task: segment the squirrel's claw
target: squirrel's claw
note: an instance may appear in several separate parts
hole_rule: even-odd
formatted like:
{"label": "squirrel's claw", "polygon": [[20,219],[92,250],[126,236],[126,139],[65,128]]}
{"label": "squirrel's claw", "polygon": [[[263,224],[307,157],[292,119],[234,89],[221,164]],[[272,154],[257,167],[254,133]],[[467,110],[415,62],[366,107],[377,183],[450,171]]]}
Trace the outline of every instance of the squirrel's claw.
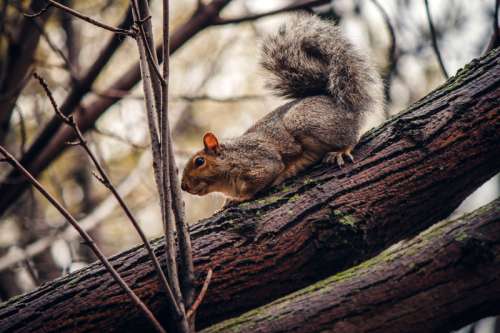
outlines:
{"label": "squirrel's claw", "polygon": [[354,163],[354,158],[350,151],[347,151],[344,153],[350,161],[352,163]]}
{"label": "squirrel's claw", "polygon": [[336,164],[341,168],[343,167],[345,163],[343,158],[344,154],[350,161],[350,162],[354,162],[354,158],[351,153],[349,149],[345,151],[341,152],[331,152],[326,154],[323,160],[326,163],[332,164]]}
{"label": "squirrel's claw", "polygon": [[335,157],[337,164],[340,167],[338,168],[342,168],[344,165],[345,164],[342,156],[342,153],[337,153]]}

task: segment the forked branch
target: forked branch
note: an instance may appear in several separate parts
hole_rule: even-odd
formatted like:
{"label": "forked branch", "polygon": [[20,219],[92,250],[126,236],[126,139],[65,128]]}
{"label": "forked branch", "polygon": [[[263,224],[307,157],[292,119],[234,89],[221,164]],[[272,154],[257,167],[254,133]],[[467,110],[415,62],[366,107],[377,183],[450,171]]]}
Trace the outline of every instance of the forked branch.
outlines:
{"label": "forked branch", "polygon": [[98,160],[88,145],[75,120],[72,115],[66,116],[61,112],[47,84],[43,78],[36,73],[34,73],[34,77],[37,79],[47,95],[56,114],[62,121],[73,129],[77,137],[78,143],[85,151],[92,161],[98,172],[98,176],[95,177],[107,188],[108,188],[123,210],[141,239],[152,261],[153,265],[166,293],[169,305],[174,309],[178,316],[182,315],[176,302],[170,286],[162,269],[161,268],[159,261],[152,248],[146,236],[132,212],[119,193],[111,181],[107,173]]}
{"label": "forked branch", "polygon": [[78,232],[85,242],[103,264],[116,282],[121,286],[123,290],[127,293],[131,300],[147,318],[157,332],[166,333],[166,332],[160,324],[153,314],[121,277],[98,247],[90,236],[85,230],[81,228],[77,220],[42,186],[19,162],[16,158],[9,153],[4,147],[0,145],[0,154],[2,154],[9,164],[10,164],[20,172],[64,217]]}

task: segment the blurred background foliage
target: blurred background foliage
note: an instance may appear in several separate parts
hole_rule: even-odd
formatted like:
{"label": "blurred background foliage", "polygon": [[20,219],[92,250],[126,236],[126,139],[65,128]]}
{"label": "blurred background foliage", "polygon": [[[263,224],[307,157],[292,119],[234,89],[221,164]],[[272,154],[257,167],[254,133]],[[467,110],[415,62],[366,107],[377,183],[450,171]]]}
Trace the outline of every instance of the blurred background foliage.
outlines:
{"label": "blurred background foliage", "polygon": [[[256,120],[283,102],[269,94],[263,84],[263,73],[258,64],[260,39],[286,19],[286,13],[240,23],[220,25],[206,28],[183,45],[171,58],[170,105],[177,159],[181,169],[190,154],[201,147],[201,136],[209,129],[221,137],[238,136]],[[433,49],[423,0],[392,0],[380,1],[395,32],[396,42],[392,43],[386,19],[373,0],[337,0],[314,9],[323,16],[337,21],[347,36],[357,47],[371,53],[373,59],[386,79],[387,91],[387,118],[400,111],[427,94],[445,81]],[[0,261],[15,252],[21,252],[36,241],[47,239],[47,249],[32,258],[0,271],[0,300],[4,300],[87,264],[95,259],[76,237],[67,237],[65,220],[38,194],[29,189],[0,219]],[[159,208],[152,175],[151,162],[142,88],[139,84],[128,94],[121,90],[112,93],[123,97],[101,116],[86,137],[115,183],[125,189],[126,200],[133,209],[148,237],[161,236],[162,230]],[[123,213],[114,204],[107,189],[92,176],[92,166],[80,147],[70,147],[41,174],[41,181],[74,215],[91,225],[92,235],[106,254],[110,255],[140,243]],[[46,79],[58,103],[62,103],[71,88],[105,45],[112,34],[53,8],[51,14],[45,14],[48,20],[34,54],[32,67]],[[469,61],[483,53],[492,34],[495,0],[429,1],[436,32],[436,36],[446,69],[450,76]],[[15,104],[14,111],[0,142],[18,157],[22,155],[41,129],[54,115],[50,103],[38,84],[28,77]],[[82,103],[110,93],[107,87],[139,59],[135,40],[124,37],[123,43],[100,74]],[[22,12],[29,13],[30,1],[2,0],[0,6],[0,88],[8,67],[9,42],[19,33],[19,24],[24,19]],[[65,0],[65,4],[97,20],[116,26],[126,14],[129,2],[124,0]],[[233,0],[221,13],[221,17],[228,18],[267,12],[294,3],[286,0]],[[185,194],[188,222],[194,223],[220,209],[224,199],[217,194],[198,197]],[[497,176],[481,187],[457,210],[456,215],[471,210],[497,197],[500,185]],[[173,31],[191,17],[197,6],[197,1],[172,0],[171,27]],[[151,0],[152,19],[158,43],[161,36],[161,1]],[[0,180],[11,170],[7,164],[0,164]]]}

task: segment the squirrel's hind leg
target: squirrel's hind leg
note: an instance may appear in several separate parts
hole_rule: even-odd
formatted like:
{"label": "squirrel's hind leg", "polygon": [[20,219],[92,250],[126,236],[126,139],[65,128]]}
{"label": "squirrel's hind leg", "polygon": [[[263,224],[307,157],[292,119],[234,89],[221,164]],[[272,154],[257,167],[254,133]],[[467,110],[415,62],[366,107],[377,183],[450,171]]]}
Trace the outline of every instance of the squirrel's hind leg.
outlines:
{"label": "squirrel's hind leg", "polygon": [[273,186],[277,185],[281,183],[285,180],[298,174],[298,173],[319,161],[322,158],[315,153],[310,151],[306,151],[297,158],[292,160],[287,163],[284,169],[275,179],[272,184]]}
{"label": "squirrel's hind leg", "polygon": [[344,161],[343,156],[345,156],[352,162],[354,162],[354,158],[352,154],[351,155],[352,149],[352,147],[347,147],[347,148],[341,151],[331,152],[327,153],[323,159],[324,163],[335,164],[335,163],[340,167],[344,166]]}

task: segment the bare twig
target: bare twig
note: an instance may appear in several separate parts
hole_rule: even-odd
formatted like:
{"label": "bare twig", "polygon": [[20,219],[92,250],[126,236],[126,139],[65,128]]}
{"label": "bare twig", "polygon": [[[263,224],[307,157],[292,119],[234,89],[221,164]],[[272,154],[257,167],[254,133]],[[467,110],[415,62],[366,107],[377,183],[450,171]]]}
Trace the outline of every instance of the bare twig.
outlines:
{"label": "bare twig", "polygon": [[[122,35],[114,34],[102,49],[95,61],[77,83],[73,85],[65,100],[62,104],[61,110],[64,115],[70,114],[79,108],[79,104],[84,96],[91,88],[97,77],[123,42]],[[46,147],[61,125],[61,121],[59,117],[55,115],[43,129],[39,135],[35,139],[33,144],[29,147],[27,152],[22,158],[23,165],[28,165],[39,156],[40,150]],[[129,9],[119,26],[125,28],[131,25],[132,21],[132,16]],[[31,77],[31,72],[29,77]]]}
{"label": "bare twig", "polygon": [[212,25],[220,25],[240,23],[242,22],[254,20],[264,17],[278,14],[291,11],[308,9],[311,7],[313,7],[327,4],[331,2],[331,0],[303,0],[290,5],[286,6],[282,8],[262,13],[250,15],[247,15],[235,18],[229,18],[225,19],[220,17],[213,22]]}
{"label": "bare twig", "polygon": [[101,165],[94,154],[90,149],[86,142],[73,117],[71,116],[65,116],[59,109],[51,92],[43,78],[36,73],[34,75],[44,89],[56,113],[61,119],[65,123],[73,129],[78,138],[80,144],[92,161],[98,171],[99,175],[95,175],[98,180],[106,187],[107,187],[116,199],[123,210],[131,222],[134,228],[140,237],[151,259],[169,300],[177,313],[180,317],[180,312],[171,289],[163,272],[157,257],[154,253],[148,240],[128,206],[118,192],[116,188],[112,183],[107,173]]}
{"label": "bare twig", "polygon": [[129,296],[132,301],[146,317],[154,327],[157,332],[166,333],[158,321],[153,314],[121,277],[95,243],[86,231],[82,229],[77,220],[35,179],[4,147],[0,145],[0,153],[7,159],[9,163],[21,173],[65,218],[78,232],[85,242],[92,250],[98,258],[103,264],[115,280]]}
{"label": "bare twig", "polygon": [[[10,251],[0,258],[0,272],[26,259],[37,255],[48,249],[57,237],[66,241],[70,241],[74,240],[78,237],[78,233],[70,225],[59,232],[39,239],[25,247],[23,251]],[[79,225],[86,231],[92,230],[96,227],[110,215],[115,210],[117,203],[113,195],[111,194],[99,203],[90,214],[80,220]],[[118,185],[117,190],[123,198],[132,192],[136,187],[142,183],[142,175],[147,167],[149,167],[148,160],[148,154],[143,153],[135,170],[131,173]]]}
{"label": "bare twig", "polygon": [[214,102],[219,103],[232,103],[244,101],[248,101],[257,100],[261,99],[265,97],[265,95],[246,95],[227,97],[218,97],[207,95],[179,95],[171,97],[174,100],[181,100],[189,102],[206,101]]}
{"label": "bare twig", "polygon": [[39,278],[38,272],[35,268],[32,261],[29,258],[24,261],[24,265],[26,270],[30,276],[34,284],[37,286],[41,284],[41,282]]}
{"label": "bare twig", "polygon": [[444,63],[441,56],[437,41],[437,38],[430,11],[429,7],[428,0],[424,0],[427,16],[427,18],[431,35],[432,42],[433,48],[435,53],[442,72],[446,79],[450,78],[445,68]]}
{"label": "bare twig", "polygon": [[21,156],[25,153],[26,139],[27,138],[26,131],[26,125],[23,113],[20,107],[16,103],[15,107],[15,111],[16,110],[19,117],[20,131],[20,138],[21,136],[20,145],[20,156]]}
{"label": "bare twig", "polygon": [[[161,115],[159,111],[161,110],[162,96],[161,86],[165,83],[160,71],[159,60],[159,54],[162,52],[154,49],[156,44],[154,36],[153,29],[151,20],[144,20],[140,19],[142,22],[140,26],[144,33],[140,35],[145,39],[145,42],[150,67],[154,67],[149,69],[150,73],[154,72],[157,75],[152,75],[151,80],[155,104],[155,107],[158,125],[162,122],[160,119]],[[151,16],[151,13],[148,2],[144,0],[140,0],[138,6],[138,17],[141,18]]]}
{"label": "bare twig", "polygon": [[[194,268],[192,260],[192,254],[190,238],[185,219],[184,206],[181,195],[172,143],[169,120],[168,97],[169,89],[169,57],[170,53],[169,30],[169,0],[163,0],[163,71],[164,85],[162,85],[162,105],[160,117],[161,123],[160,127],[161,137],[162,169],[164,193],[170,193],[169,202],[166,202],[167,211],[169,211],[171,206],[175,219],[181,264],[180,265],[181,272],[183,299],[186,307],[190,307],[194,299]],[[168,227],[173,228],[173,225]]]}
{"label": "bare twig", "polygon": [[[68,61],[71,65],[76,76],[79,76],[81,68],[79,58],[81,48],[81,44],[80,31],[75,26],[74,21],[74,17],[65,11],[61,11],[60,15],[61,19],[61,26],[65,33],[66,37],[66,53]],[[68,5],[76,2],[73,0],[65,0]]]}
{"label": "bare twig", "polygon": [[[178,302],[184,304],[180,287],[177,267],[176,254],[177,254],[175,240],[175,224],[171,214],[172,206],[172,194],[170,185],[169,170],[168,166],[170,162],[167,143],[168,137],[168,83],[169,75],[168,71],[169,65],[169,58],[164,58],[163,69],[163,73],[161,89],[161,98],[160,109],[157,109],[158,114],[161,145],[160,148],[160,166],[161,182],[158,191],[162,193],[164,198],[163,202],[162,217],[163,221],[166,247],[169,251],[165,251],[169,277],[172,284],[176,285],[176,295],[178,298]],[[165,18],[165,5],[167,5],[164,0],[163,5],[163,27],[164,31],[163,46],[163,50],[167,52],[169,48],[168,41],[168,16]],[[167,27],[165,31],[165,19],[167,24]]]}
{"label": "bare twig", "polygon": [[[151,78],[146,53],[144,36],[141,33],[141,37],[136,39],[140,57],[140,70],[143,83],[143,87],[146,110],[147,120],[150,135],[153,160],[153,169],[156,183],[159,188],[162,183],[161,178],[160,166],[159,164],[161,160],[160,149],[160,142],[155,114],[155,106],[152,88]],[[134,20],[138,20],[137,14],[136,10],[132,10]],[[164,201],[163,193],[159,192],[160,204]]]}
{"label": "bare twig", "polygon": [[209,268],[203,285],[201,290],[191,308],[187,311],[187,316],[189,320],[196,312],[196,311],[201,304],[205,296],[208,289],[208,287],[210,283],[213,271],[211,268]]}
{"label": "bare twig", "polygon": [[[151,76],[151,64],[153,59],[148,60],[146,46],[148,42],[146,35],[141,33],[137,41],[140,57],[140,67],[143,80],[143,86],[145,98],[148,124],[151,140],[151,144],[153,155],[153,169],[158,190],[162,215],[165,225],[173,226],[173,223],[168,204],[167,204],[169,192],[165,193],[163,190],[163,183],[161,166],[162,166],[160,139],[157,128],[158,110],[156,107],[159,103],[155,103],[153,93],[153,86],[155,82],[162,82],[158,80],[154,82]],[[180,332],[188,333],[190,330],[186,319],[184,306],[177,273],[177,264],[175,260],[176,254],[174,232],[173,228],[169,228],[166,239],[167,267],[169,282],[179,309],[181,314],[176,324]],[[131,0],[134,2],[133,7],[137,9],[133,11],[134,20],[140,20],[137,0]],[[147,6],[147,2],[141,5]]]}
{"label": "bare twig", "polygon": [[[147,31],[142,24],[139,26],[140,36],[137,40],[140,56],[140,61],[146,105],[148,122],[152,144],[154,162],[153,167],[160,200],[162,216],[165,232],[168,278],[181,313],[175,324],[180,332],[187,333],[191,331],[186,318],[184,304],[179,282],[176,259],[175,226],[171,213],[172,201],[168,171],[169,171],[168,147],[164,137],[169,133],[161,119],[166,120],[168,125],[168,119],[164,111],[168,108],[168,58],[164,59],[166,74],[160,79],[158,73],[155,77],[151,77],[151,72],[157,72],[158,59],[151,52],[154,40],[150,23],[147,20]],[[138,0],[132,0],[133,15],[136,22],[140,22],[142,14],[149,15],[149,8],[147,2],[143,1],[139,7]],[[163,48],[168,52],[168,43]],[[165,33],[168,41],[168,27]],[[168,3],[166,9],[168,14]]]}
{"label": "bare twig", "polygon": [[483,55],[487,53],[500,45],[500,35],[499,18],[499,14],[500,0],[496,0],[495,3],[493,22],[493,31],[490,38],[488,43],[484,51],[483,50]]}
{"label": "bare twig", "polygon": [[100,22],[76,11],[56,1],[52,0],[44,0],[49,2],[49,4],[60,9],[65,11],[72,15],[92,24],[104,29],[111,31],[115,33],[123,34],[131,37],[135,37],[134,32],[120,28],[116,28]]}
{"label": "bare twig", "polygon": [[26,13],[23,13],[24,16],[30,18],[34,18],[44,14],[51,6],[51,4],[49,3],[39,11],[35,13],[30,14]]}
{"label": "bare twig", "polygon": [[493,23],[493,27],[495,38],[496,39],[498,39],[499,35],[499,14],[500,0],[496,0],[495,2],[494,15]]}
{"label": "bare twig", "polygon": [[33,20],[33,22],[36,27],[39,31],[42,36],[45,40],[50,48],[55,53],[60,57],[63,62],[65,67],[70,75],[73,81],[79,81],[78,75],[77,72],[74,67],[61,49],[55,45],[55,44],[51,39],[44,29],[37,21],[38,20]]}
{"label": "bare twig", "polygon": [[[146,50],[146,54],[151,68],[152,67],[157,79],[161,81],[162,84],[165,84],[164,80],[161,73],[156,55],[152,50],[152,46],[154,47],[153,41],[154,42],[153,38],[148,38],[144,25],[146,23],[150,23],[147,18],[151,16],[149,15],[143,19],[141,17],[139,5],[136,0],[132,0],[132,9],[136,18],[135,22],[137,25],[142,39],[143,39]],[[144,3],[143,6],[147,6]],[[150,43],[152,44],[150,47]]]}
{"label": "bare twig", "polygon": [[[373,4],[377,7],[383,18],[388,31],[390,36],[390,45],[388,57],[388,69],[385,75],[385,83],[384,88],[385,92],[386,100],[390,100],[390,90],[392,81],[392,77],[395,71],[397,64],[396,54],[397,46],[396,36],[394,28],[390,18],[388,14],[378,0],[371,0]],[[385,116],[388,117],[388,114]]]}
{"label": "bare twig", "polygon": [[[57,156],[65,149],[64,142],[71,139],[73,132],[67,128],[61,128],[61,122],[58,117],[54,117],[33,141],[26,154],[21,158],[24,165],[35,174],[42,172],[51,162]],[[193,36],[212,24],[219,12],[223,10],[232,0],[212,0],[177,29],[172,35],[170,52],[175,52]],[[78,86],[71,90],[61,108],[65,115],[79,110],[78,106],[83,97],[89,90],[96,77],[122,42],[121,35],[114,34],[108,44],[104,47],[98,58],[82,78]],[[14,169],[0,184],[0,214],[4,213],[7,208],[29,187],[29,183],[25,181],[18,185],[19,173]],[[96,98],[86,106],[86,110],[79,122],[80,129],[84,132],[93,126],[95,120],[99,117],[112,105],[120,100],[120,98]],[[109,86],[114,91],[131,90],[141,78],[141,64],[137,61]],[[123,23],[122,28],[128,28],[129,24],[128,17]],[[161,46],[156,48],[156,53],[161,52]],[[128,11],[131,16],[133,11]]]}

